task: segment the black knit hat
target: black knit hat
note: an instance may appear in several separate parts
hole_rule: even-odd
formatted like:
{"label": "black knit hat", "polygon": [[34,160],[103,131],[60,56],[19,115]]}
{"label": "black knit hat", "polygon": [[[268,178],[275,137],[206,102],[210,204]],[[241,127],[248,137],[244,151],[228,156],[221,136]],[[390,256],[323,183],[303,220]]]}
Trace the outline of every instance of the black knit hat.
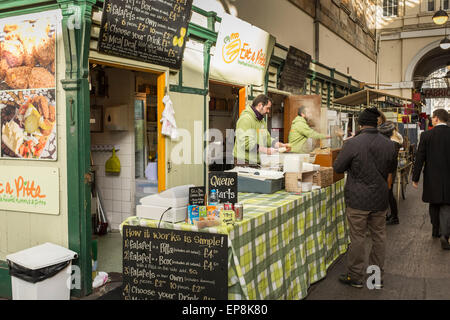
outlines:
{"label": "black knit hat", "polygon": [[375,108],[366,108],[365,110],[361,112],[359,116],[358,121],[361,126],[368,126],[377,127],[378,119],[380,115],[379,111]]}
{"label": "black knit hat", "polygon": [[379,126],[378,127],[378,131],[384,135],[388,137],[391,137],[395,128],[395,124],[391,121],[387,121]]}

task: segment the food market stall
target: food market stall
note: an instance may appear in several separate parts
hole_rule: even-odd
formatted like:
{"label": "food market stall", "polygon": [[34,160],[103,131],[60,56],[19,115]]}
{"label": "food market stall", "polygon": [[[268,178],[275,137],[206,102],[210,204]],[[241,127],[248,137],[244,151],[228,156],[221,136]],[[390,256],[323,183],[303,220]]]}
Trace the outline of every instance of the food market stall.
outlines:
{"label": "food market stall", "polygon": [[[271,193],[238,192],[235,201],[242,205],[242,221],[237,216],[227,220],[221,218],[218,224],[210,227],[200,228],[198,221],[180,221],[176,223],[169,222],[167,217],[149,219],[137,216],[126,219],[121,225],[121,232],[127,226],[147,227],[153,230],[177,230],[193,234],[208,233],[227,236],[227,265],[223,267],[227,281],[227,296],[229,300],[302,299],[306,297],[310,285],[326,277],[328,267],[342,254],[346,252],[349,244],[348,228],[345,216],[344,179],[332,184],[331,177],[326,187],[316,186],[308,191],[300,189],[296,192],[288,192],[284,189]],[[237,174],[250,178],[251,173],[221,172],[219,176]],[[259,184],[264,178],[264,169],[258,175]],[[227,193],[218,188],[219,199]],[[156,262],[151,268],[155,271],[158,267]],[[202,299],[201,292],[196,292],[197,297]],[[314,164],[308,163],[312,169],[317,169]],[[189,220],[194,218],[189,210]],[[206,206],[209,218],[210,206]],[[189,263],[177,261],[178,265]],[[242,187],[236,186],[237,191]],[[228,212],[224,206],[224,213]],[[302,169],[297,173],[301,175]]]}

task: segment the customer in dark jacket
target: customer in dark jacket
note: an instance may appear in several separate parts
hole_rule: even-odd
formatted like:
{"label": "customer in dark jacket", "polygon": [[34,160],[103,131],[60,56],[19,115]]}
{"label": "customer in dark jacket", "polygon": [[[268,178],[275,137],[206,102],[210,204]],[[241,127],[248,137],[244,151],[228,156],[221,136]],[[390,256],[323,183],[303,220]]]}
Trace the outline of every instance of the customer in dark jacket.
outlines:
{"label": "customer in dark jacket", "polygon": [[[390,173],[394,171],[396,166],[395,149],[391,141],[377,131],[377,119],[380,115],[376,108],[367,108],[359,115],[358,122],[362,126],[361,133],[345,142],[342,149],[333,165],[334,170],[338,173],[347,172],[347,179],[345,187],[346,214],[349,225],[351,242],[348,252],[347,261],[347,273],[340,276],[339,280],[344,283],[362,289],[365,272],[365,238],[367,230],[371,232],[372,242],[372,247],[369,259],[369,265],[379,266],[382,278],[384,270],[386,230],[386,214],[389,202],[388,197],[389,192],[387,180]],[[382,288],[383,282],[374,284],[376,288]]]}
{"label": "customer in dark jacket", "polygon": [[387,224],[392,225],[399,224],[397,203],[393,193],[393,185],[394,185],[397,172],[397,164],[398,154],[403,142],[402,136],[397,132],[395,125],[392,121],[387,121],[382,124],[378,126],[378,131],[392,141],[395,149],[395,155],[396,161],[395,170],[391,174],[391,178],[388,184],[389,188],[389,200],[390,214],[387,218]]}
{"label": "customer in dark jacket", "polygon": [[423,191],[422,200],[430,204],[430,216],[433,227],[433,237],[440,237],[441,243],[443,249],[450,250],[450,246],[448,242],[450,234],[450,129],[447,125],[449,115],[445,109],[438,109],[433,112],[432,120],[433,124],[433,129],[422,133],[421,135],[414,166],[412,179],[414,187],[418,188],[418,183],[422,169],[424,166]]}

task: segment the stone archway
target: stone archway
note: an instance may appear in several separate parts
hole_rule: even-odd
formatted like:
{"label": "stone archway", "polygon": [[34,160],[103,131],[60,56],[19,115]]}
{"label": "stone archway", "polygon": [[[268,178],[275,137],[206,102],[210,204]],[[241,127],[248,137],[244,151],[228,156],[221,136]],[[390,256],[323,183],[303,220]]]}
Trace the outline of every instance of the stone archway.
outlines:
{"label": "stone archway", "polygon": [[424,47],[419,51],[416,54],[410,62],[406,70],[405,75],[404,81],[411,84],[411,88],[420,88],[422,85],[424,79],[430,74],[440,68],[449,64],[450,60],[450,51],[440,49],[439,44],[441,40],[435,40]]}

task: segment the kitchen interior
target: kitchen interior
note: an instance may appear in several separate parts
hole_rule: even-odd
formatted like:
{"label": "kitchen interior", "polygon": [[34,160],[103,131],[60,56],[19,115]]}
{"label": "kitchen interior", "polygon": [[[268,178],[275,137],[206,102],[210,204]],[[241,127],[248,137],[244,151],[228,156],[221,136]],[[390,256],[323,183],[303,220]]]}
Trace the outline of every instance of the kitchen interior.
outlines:
{"label": "kitchen interior", "polygon": [[157,81],[158,73],[141,72],[109,66],[91,62],[89,78],[90,82],[90,99],[91,115],[90,120],[91,142],[91,165],[93,176],[91,205],[92,205],[93,257],[93,271],[114,272],[122,273],[122,246],[119,225],[128,217],[136,215],[136,206],[143,197],[158,193],[157,158]]}
{"label": "kitchen interior", "polygon": [[[235,129],[239,114],[239,91],[242,87],[210,81],[209,86],[209,94],[210,98],[209,103],[209,128],[217,130],[221,133],[222,139],[215,140],[216,138],[209,141],[209,143],[218,147],[217,149],[210,148],[209,161],[209,171],[222,171],[231,169],[234,165],[234,160],[232,153],[234,145],[234,135],[229,130],[227,137],[227,129]],[[223,152],[214,152],[216,151],[223,150]]]}

